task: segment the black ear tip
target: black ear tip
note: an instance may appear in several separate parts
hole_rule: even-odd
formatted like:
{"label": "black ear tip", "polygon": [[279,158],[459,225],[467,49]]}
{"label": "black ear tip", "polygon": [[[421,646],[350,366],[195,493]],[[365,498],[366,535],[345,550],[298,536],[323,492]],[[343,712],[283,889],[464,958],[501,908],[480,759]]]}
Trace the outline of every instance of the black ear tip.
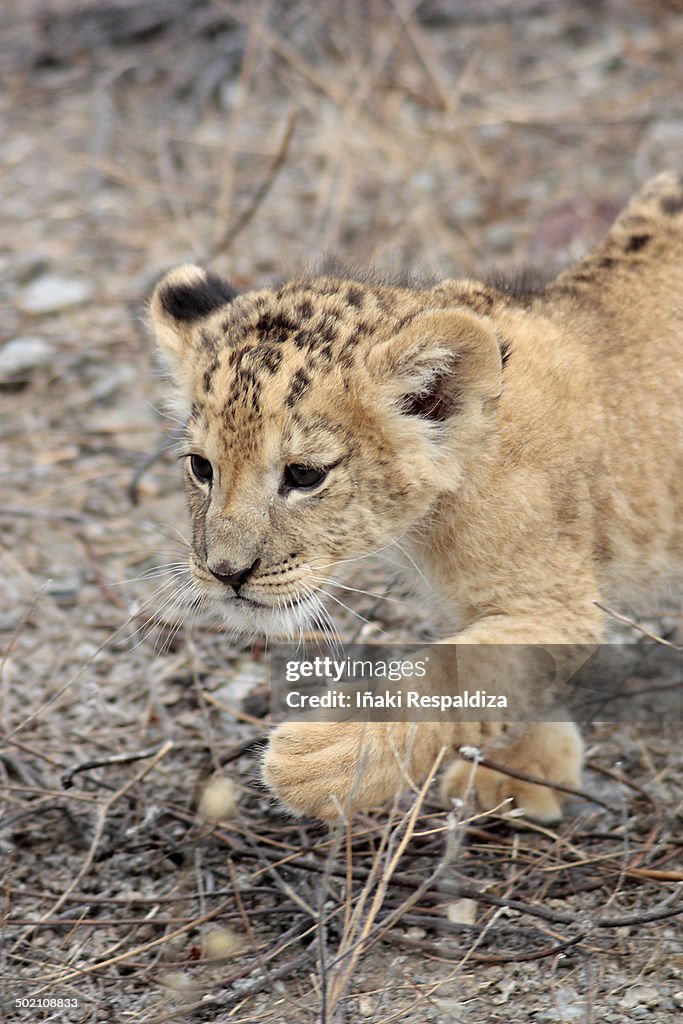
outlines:
{"label": "black ear tip", "polygon": [[232,302],[237,293],[224,279],[211,272],[200,271],[197,267],[190,279],[186,276],[180,278],[173,272],[158,285],[158,301],[163,313],[172,319],[185,323],[189,323],[201,319],[216,310]]}

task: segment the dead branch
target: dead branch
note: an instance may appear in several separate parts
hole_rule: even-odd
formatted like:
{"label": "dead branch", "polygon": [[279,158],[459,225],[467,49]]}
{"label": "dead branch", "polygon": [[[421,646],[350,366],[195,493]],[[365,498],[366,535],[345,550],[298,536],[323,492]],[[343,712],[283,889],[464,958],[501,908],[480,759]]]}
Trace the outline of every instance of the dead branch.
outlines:
{"label": "dead branch", "polygon": [[471,763],[477,764],[513,778],[575,796],[602,807],[607,810],[611,809],[608,804],[583,790],[550,781],[502,764],[483,756],[479,752],[470,754],[467,749],[460,748],[458,753],[461,758]]}
{"label": "dead branch", "polygon": [[223,235],[216,241],[207,254],[207,260],[211,261],[218,255],[227,250],[250,222],[267,197],[286,161],[290,145],[298,117],[298,112],[292,109],[288,116],[283,135],[277,151],[265,175],[263,180],[254,193],[248,205],[236,219],[234,223],[228,226]]}

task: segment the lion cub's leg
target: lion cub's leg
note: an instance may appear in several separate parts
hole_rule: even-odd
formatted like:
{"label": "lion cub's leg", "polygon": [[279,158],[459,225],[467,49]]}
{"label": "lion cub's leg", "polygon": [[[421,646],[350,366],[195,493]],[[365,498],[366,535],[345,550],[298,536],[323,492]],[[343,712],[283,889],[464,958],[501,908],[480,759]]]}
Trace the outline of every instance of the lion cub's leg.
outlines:
{"label": "lion cub's leg", "polygon": [[[483,752],[502,765],[563,785],[579,787],[583,754],[583,745],[577,726],[570,721],[526,724],[510,744],[503,746],[498,745]],[[512,799],[502,810],[509,810],[511,806],[525,810],[525,817],[547,824],[558,821],[562,816],[562,794],[551,788],[525,782],[464,760],[456,760],[445,772],[441,785],[443,798],[462,797],[472,785],[481,810],[495,809],[504,801]]]}
{"label": "lion cub's leg", "polygon": [[[263,782],[293,811],[325,819],[386,803],[402,791],[420,783],[446,752],[454,749],[455,727],[433,723],[373,722],[295,722],[284,722],[272,732],[262,767]],[[478,743],[479,727],[474,723],[457,730],[457,743]]]}
{"label": "lion cub's leg", "polygon": [[[263,760],[263,778],[267,786],[292,810],[322,818],[333,818],[344,812],[375,806],[422,782],[438,760],[453,756],[462,745],[472,745],[491,752],[492,757],[542,779],[577,786],[582,762],[582,744],[576,727],[569,723],[534,723],[512,733],[494,718],[477,722],[450,721],[443,718],[438,721],[394,722],[325,721],[321,722],[292,721],[282,723],[273,732]],[[502,616],[477,623],[450,640],[431,647],[428,675],[421,682],[422,693],[448,695],[463,689],[497,691],[507,697],[506,708],[517,710],[521,719],[555,702],[555,678],[565,678],[573,662],[554,661],[540,645],[554,640],[546,617],[535,620]],[[546,822],[562,816],[558,793],[545,787],[531,785],[479,769],[482,779],[475,785],[483,806],[492,807],[511,795],[530,817]],[[461,761],[449,770],[443,787],[447,793],[460,792],[469,779],[470,765]],[[591,640],[589,615],[582,633]],[[563,636],[558,628],[558,645]]]}

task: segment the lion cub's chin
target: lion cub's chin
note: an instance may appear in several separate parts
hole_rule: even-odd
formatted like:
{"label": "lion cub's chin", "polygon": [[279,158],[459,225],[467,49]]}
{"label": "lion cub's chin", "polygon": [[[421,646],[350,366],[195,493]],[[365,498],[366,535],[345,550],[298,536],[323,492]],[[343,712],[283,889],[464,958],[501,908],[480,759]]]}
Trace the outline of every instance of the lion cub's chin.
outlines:
{"label": "lion cub's chin", "polygon": [[280,607],[262,604],[254,599],[236,597],[232,599],[214,601],[214,609],[225,629],[233,633],[250,637],[257,636],[271,640],[299,639],[301,630],[308,627],[314,619],[314,611],[310,602],[304,599],[294,604],[284,605]]}

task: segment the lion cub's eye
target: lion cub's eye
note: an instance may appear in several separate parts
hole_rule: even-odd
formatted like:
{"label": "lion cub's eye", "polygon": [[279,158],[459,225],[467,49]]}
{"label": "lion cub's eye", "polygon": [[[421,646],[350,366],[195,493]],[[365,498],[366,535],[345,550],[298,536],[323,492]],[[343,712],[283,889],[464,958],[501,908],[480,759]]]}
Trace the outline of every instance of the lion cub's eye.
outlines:
{"label": "lion cub's eye", "polygon": [[189,458],[191,471],[197,481],[204,484],[210,484],[213,478],[213,468],[209,460],[197,454],[191,454]]}
{"label": "lion cub's eye", "polygon": [[284,484],[286,488],[307,489],[312,489],[321,483],[326,477],[328,470],[326,469],[314,468],[299,464],[293,464],[286,466],[284,473]]}

